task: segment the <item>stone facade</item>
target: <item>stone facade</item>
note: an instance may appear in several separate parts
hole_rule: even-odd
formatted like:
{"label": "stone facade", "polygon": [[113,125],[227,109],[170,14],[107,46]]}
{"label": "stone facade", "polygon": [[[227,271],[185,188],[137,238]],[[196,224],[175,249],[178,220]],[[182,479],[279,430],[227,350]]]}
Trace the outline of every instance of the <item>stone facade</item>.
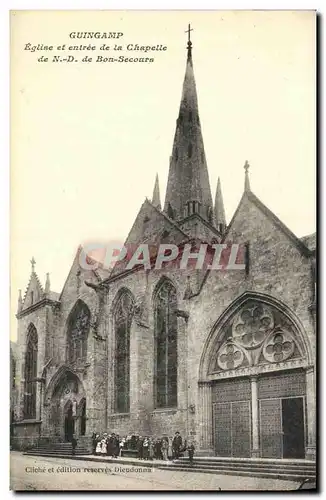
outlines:
{"label": "stone facade", "polygon": [[[120,264],[109,270],[93,262],[93,270],[81,265],[81,248],[77,253],[61,294],[51,292],[49,278],[43,290],[32,263],[31,278],[24,299],[20,300],[18,308],[17,375],[18,399],[15,405],[15,444],[21,448],[34,445],[37,438],[67,439],[67,413],[73,416],[75,434],[89,436],[94,432],[112,431],[121,435],[134,434],[158,436],[179,432],[185,437],[194,435],[199,453],[213,455],[289,458],[314,458],[316,443],[315,417],[316,409],[316,356],[314,248],[311,238],[297,238],[251,191],[246,167],[245,190],[230,224],[226,226],[220,181],[213,209],[201,134],[190,44],[188,48],[186,76],[170,168],[167,198],[162,212],[157,179],[152,202],[145,199],[126,241],[127,245],[166,242],[182,245],[188,242],[220,243],[231,242],[247,245],[246,269],[225,271],[188,269],[183,271],[170,264],[162,270],[126,269]],[[158,408],[155,399],[155,293],[163,280],[169,280],[177,293],[177,403],[175,407]],[[131,294],[134,306],[130,333],[129,398],[131,407],[127,413],[116,413],[115,394],[116,353],[117,345],[114,313],[118,298],[124,290]],[[24,407],[26,395],[25,366],[29,327],[35,325],[38,336],[35,419],[26,419]],[[90,312],[84,359],[71,363],[67,356],[69,328],[73,312],[83,303]],[[296,436],[285,427],[291,410],[297,421]],[[186,188],[179,178],[185,169],[188,180],[195,177],[196,183]],[[279,416],[279,421],[268,422],[268,412]],[[295,447],[290,439],[300,441],[300,449]],[[193,142],[195,154],[187,146]],[[192,178],[191,168],[197,174]]]}

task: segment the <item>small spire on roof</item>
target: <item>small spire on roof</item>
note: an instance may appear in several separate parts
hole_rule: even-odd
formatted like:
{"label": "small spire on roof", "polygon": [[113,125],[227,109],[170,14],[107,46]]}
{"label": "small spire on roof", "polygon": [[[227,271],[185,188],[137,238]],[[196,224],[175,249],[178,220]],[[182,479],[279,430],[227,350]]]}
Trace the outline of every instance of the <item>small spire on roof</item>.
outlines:
{"label": "small spire on roof", "polygon": [[50,282],[49,273],[46,273],[45,291],[45,294],[48,294],[50,291]]}
{"label": "small spire on roof", "polygon": [[152,199],[152,204],[160,210],[161,210],[160,192],[159,187],[159,181],[158,174],[156,174],[155,182]]}
{"label": "small spire on roof", "polygon": [[30,262],[32,267],[31,268],[31,272],[34,273],[35,271],[35,266],[36,262],[33,256]]}
{"label": "small spire on roof", "polygon": [[217,229],[221,232],[223,232],[226,226],[226,221],[224,205],[223,200],[221,184],[220,177],[218,177],[215,200],[215,220]]}
{"label": "small spire on roof", "polygon": [[248,169],[249,171],[250,166],[247,160],[246,161],[244,166],[245,172],[245,183],[244,188],[245,192],[251,191],[250,187],[250,183]]}

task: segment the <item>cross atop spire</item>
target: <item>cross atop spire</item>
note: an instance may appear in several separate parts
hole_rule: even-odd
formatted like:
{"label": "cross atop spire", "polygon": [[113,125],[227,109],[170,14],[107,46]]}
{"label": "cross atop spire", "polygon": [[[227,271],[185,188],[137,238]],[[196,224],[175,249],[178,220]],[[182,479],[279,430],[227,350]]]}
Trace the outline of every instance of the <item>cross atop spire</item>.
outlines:
{"label": "cross atop spire", "polygon": [[190,27],[190,24],[188,24],[188,30],[185,31],[185,33],[188,33],[188,43],[191,43],[190,36],[190,32],[194,30]]}
{"label": "cross atop spire", "polygon": [[34,258],[33,256],[30,262],[32,266],[32,273],[36,272],[35,271],[35,266],[36,262]]}
{"label": "cross atop spire", "polygon": [[187,53],[188,59],[189,61],[191,58],[192,43],[190,37],[190,32],[194,30],[190,27],[190,24],[188,24],[188,30],[185,31],[185,33],[188,33],[188,40],[187,47],[188,55]]}
{"label": "cross atop spire", "polygon": [[249,191],[251,190],[250,187],[249,175],[248,171],[250,167],[250,166],[247,160],[246,161],[244,166],[245,172],[245,184],[244,189],[245,191]]}

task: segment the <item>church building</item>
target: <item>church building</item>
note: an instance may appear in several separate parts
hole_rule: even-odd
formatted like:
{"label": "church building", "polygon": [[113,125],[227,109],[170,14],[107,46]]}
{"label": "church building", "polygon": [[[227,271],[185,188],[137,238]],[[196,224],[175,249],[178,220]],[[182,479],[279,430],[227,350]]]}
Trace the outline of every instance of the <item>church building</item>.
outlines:
{"label": "church building", "polygon": [[15,351],[15,399],[13,403],[12,442],[15,449],[24,449],[37,445],[41,440],[68,442],[74,433],[80,442],[89,440],[93,432],[114,432],[120,435],[172,436],[178,430],[183,438],[192,436],[196,443],[196,453],[206,456],[314,459],[316,447],[316,418],[315,235],[299,238],[253,193],[249,177],[249,163],[245,163],[244,188],[240,202],[230,222],[226,222],[221,183],[219,179],[213,203],[200,121],[192,55],[192,42],[188,39],[186,68],[170,163],[165,200],[161,206],[159,181],[156,177],[152,200],[145,198],[124,245],[172,243],[179,246],[194,242],[217,244],[230,241],[246,247],[244,269],[225,271],[194,269],[183,270],[167,265],[162,270],[126,269],[118,265],[110,269],[100,264],[91,269],[82,267],[79,247],[61,293],[53,292],[48,274],[43,286],[36,272],[33,258],[30,279],[24,297],[20,293],[17,312],[18,336]]}

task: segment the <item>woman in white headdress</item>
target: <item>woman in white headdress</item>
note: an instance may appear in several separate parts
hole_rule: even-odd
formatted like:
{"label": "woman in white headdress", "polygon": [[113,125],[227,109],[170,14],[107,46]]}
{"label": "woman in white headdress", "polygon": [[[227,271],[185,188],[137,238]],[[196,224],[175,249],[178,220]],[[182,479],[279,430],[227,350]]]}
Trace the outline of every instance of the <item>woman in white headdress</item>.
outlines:
{"label": "woman in white headdress", "polygon": [[101,454],[102,447],[101,442],[100,436],[98,434],[96,437],[97,444],[96,442],[95,454],[98,455],[96,454]]}
{"label": "woman in white headdress", "polygon": [[102,455],[106,455],[107,453],[107,433],[104,433],[103,437],[101,441],[101,453]]}

